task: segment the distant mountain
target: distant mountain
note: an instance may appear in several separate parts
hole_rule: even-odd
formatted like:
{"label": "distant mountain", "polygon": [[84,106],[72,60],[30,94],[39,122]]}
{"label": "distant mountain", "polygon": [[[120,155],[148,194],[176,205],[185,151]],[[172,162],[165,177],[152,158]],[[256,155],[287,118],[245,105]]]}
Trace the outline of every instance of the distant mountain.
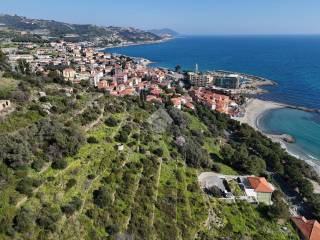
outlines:
{"label": "distant mountain", "polygon": [[136,42],[154,41],[161,40],[161,37],[156,34],[138,29],[133,28],[113,27],[114,26],[105,27],[88,24],[71,24],[52,20],[30,19],[15,15],[14,16],[8,15],[0,15],[0,25],[9,29],[19,31],[25,31],[32,35],[39,35],[43,37],[52,38],[72,39],[74,41],[91,41],[103,44],[116,44],[129,42],[138,43]]}
{"label": "distant mountain", "polygon": [[169,37],[174,37],[179,35],[179,33],[171,29],[165,28],[163,29],[155,29],[147,31],[150,32],[159,36],[160,37],[166,37],[171,36]]}

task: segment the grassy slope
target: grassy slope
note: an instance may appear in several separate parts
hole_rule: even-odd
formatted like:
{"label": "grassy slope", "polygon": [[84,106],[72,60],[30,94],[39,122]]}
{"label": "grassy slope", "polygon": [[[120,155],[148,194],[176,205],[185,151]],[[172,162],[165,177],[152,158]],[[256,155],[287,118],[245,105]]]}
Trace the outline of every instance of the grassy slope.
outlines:
{"label": "grassy slope", "polygon": [[[210,207],[214,209],[215,214],[214,224],[212,224],[213,228],[205,231],[207,236],[211,236],[209,239],[222,236],[226,237],[230,237],[233,239],[243,239],[249,236],[254,236],[254,239],[272,239],[283,240],[288,239],[293,240],[297,240],[299,239],[290,224],[281,225],[266,219],[261,215],[255,206],[244,202],[239,202],[234,204],[230,204],[214,199],[209,200]],[[215,227],[218,225],[220,226],[219,228]]]}
{"label": "grassy slope", "polygon": [[10,95],[11,91],[14,91],[16,88],[18,84],[18,81],[15,80],[10,78],[4,78],[0,76],[0,99],[3,98],[5,98]]}
{"label": "grassy slope", "polygon": [[[172,158],[170,153],[176,150],[171,146],[172,136],[164,134],[152,134],[153,140],[143,147],[150,150],[161,146],[164,151],[163,157],[151,162],[141,161],[147,156],[136,151],[138,145],[143,143],[134,141],[130,136],[129,142],[134,142],[130,148],[127,144],[123,153],[119,153],[115,147],[116,143],[113,139],[121,128],[129,121],[127,116],[138,116],[144,120],[150,115],[140,108],[135,108],[130,111],[112,115],[121,122],[115,127],[111,128],[106,126],[102,123],[87,132],[87,137],[92,136],[99,140],[99,144],[85,144],[76,156],[67,158],[68,166],[65,170],[54,170],[49,166],[39,173],[29,169],[29,176],[43,180],[43,184],[35,189],[32,197],[28,197],[18,194],[13,187],[8,187],[1,195],[0,201],[2,205],[1,214],[12,214],[22,207],[29,207],[35,212],[39,211],[42,203],[49,203],[57,208],[66,204],[75,196],[82,198],[82,207],[72,216],[68,217],[64,216],[59,221],[59,229],[55,234],[46,234],[46,239],[79,239],[91,239],[95,237],[108,236],[107,229],[101,227],[101,221],[106,221],[112,225],[116,225],[120,233],[128,233],[137,236],[148,236],[148,239],[188,239],[201,238],[206,235],[212,237],[220,236],[238,239],[246,235],[252,236],[261,231],[256,229],[263,227],[263,233],[268,233],[274,239],[292,239],[281,230],[280,226],[261,217],[259,213],[254,206],[243,204],[228,205],[209,198],[200,190],[197,184],[197,176],[201,171],[186,166],[182,157]],[[107,210],[99,209],[94,205],[92,197],[93,191],[103,185],[107,186],[112,200],[108,203]],[[207,127],[195,117],[187,113],[191,120],[190,128],[195,130],[206,131]],[[206,138],[204,147],[211,153],[218,154],[219,148],[212,139]],[[236,174],[235,170],[218,162],[224,174]],[[214,222],[208,220],[213,212],[222,225],[218,228]],[[34,234],[29,238],[34,240],[41,230],[35,223],[32,230]],[[76,180],[76,185],[67,191],[66,184],[71,178]],[[132,133],[140,133],[140,126],[130,122],[133,127]],[[8,204],[10,195],[16,197],[16,206]],[[94,209],[94,217],[88,217],[87,212]],[[7,126],[12,126],[13,122],[9,122]],[[105,118],[112,114],[106,113]],[[132,164],[138,164],[135,169]],[[0,124],[0,129],[5,127]],[[88,178],[88,174],[94,177]],[[290,227],[288,232],[292,232]]]}

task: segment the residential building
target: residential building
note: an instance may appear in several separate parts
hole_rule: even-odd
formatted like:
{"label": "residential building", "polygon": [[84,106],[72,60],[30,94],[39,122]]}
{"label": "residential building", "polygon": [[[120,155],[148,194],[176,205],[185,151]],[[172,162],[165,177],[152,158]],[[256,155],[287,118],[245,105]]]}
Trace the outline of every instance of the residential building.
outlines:
{"label": "residential building", "polygon": [[272,184],[271,184],[263,177],[250,176],[248,177],[240,178],[240,185],[243,189],[245,192],[247,196],[255,198],[259,203],[263,203],[267,205],[272,205],[272,194],[275,190]]}
{"label": "residential building", "polygon": [[188,78],[191,84],[191,85],[199,87],[203,87],[207,86],[212,83],[214,79],[212,75],[208,74],[202,74],[190,72],[189,74],[188,72]]}
{"label": "residential building", "polygon": [[119,72],[120,73],[116,73],[114,76],[114,81],[117,81],[119,83],[126,83],[128,79],[128,78],[127,74]]}
{"label": "residential building", "polygon": [[34,56],[29,54],[11,54],[7,57],[9,58],[9,62],[14,62],[19,60],[22,59],[27,61],[30,62],[34,60]]}
{"label": "residential building", "polygon": [[178,109],[181,109],[181,98],[172,98],[171,101],[174,107]]}
{"label": "residential building", "polygon": [[153,88],[150,92],[151,95],[159,96],[161,96],[159,95],[163,93],[162,89],[157,88]]}
{"label": "residential building", "polygon": [[125,96],[134,95],[135,94],[135,90],[132,88],[129,88],[119,91],[119,96]]}
{"label": "residential building", "polygon": [[63,70],[63,77],[67,80],[71,80],[75,78],[76,72],[73,68],[67,68]]}
{"label": "residential building", "polygon": [[320,238],[320,223],[316,220],[307,220],[306,218],[299,216],[297,217],[292,217],[291,220],[294,226],[298,232],[301,239],[304,240],[319,240]]}
{"label": "residential building", "polygon": [[101,78],[104,76],[103,73],[104,72],[95,71],[93,74],[93,82],[95,87],[97,87],[99,83]]}
{"label": "residential building", "polygon": [[229,89],[238,89],[240,86],[240,79],[239,75],[233,74],[228,74],[230,75],[226,75],[218,77],[215,78],[214,85],[218,87]]}
{"label": "residential building", "polygon": [[212,110],[218,111],[219,112],[228,114],[229,110],[229,107],[230,99],[228,96],[220,94],[215,93],[209,90],[207,90],[203,88],[199,88],[197,89],[193,89],[189,92],[190,94],[194,99],[196,101],[205,105]]}
{"label": "residential building", "polygon": [[191,102],[187,102],[185,105],[185,107],[190,108],[188,109],[194,110],[195,108],[195,107]]}

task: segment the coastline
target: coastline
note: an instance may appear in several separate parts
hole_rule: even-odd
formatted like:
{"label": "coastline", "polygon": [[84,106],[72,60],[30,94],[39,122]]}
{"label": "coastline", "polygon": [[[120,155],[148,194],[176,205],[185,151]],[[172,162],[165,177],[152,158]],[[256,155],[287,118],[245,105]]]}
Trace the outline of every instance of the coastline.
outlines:
{"label": "coastline", "polygon": [[110,46],[102,47],[98,47],[94,49],[97,51],[103,51],[107,49],[116,48],[128,47],[133,46],[148,45],[155,44],[159,44],[176,39],[173,37],[171,38],[167,38],[159,40],[153,41],[146,41],[134,43],[133,42],[131,43],[118,44]]}
{"label": "coastline", "polygon": [[[290,109],[294,109],[307,112],[313,112],[320,113],[320,109],[314,109],[308,108],[301,106],[297,106],[286,104],[270,101],[266,101],[255,98],[252,98],[246,103],[244,107],[246,111],[245,116],[238,118],[234,118],[242,123],[246,123],[270,139],[274,142],[279,143],[284,150],[289,154],[299,159],[304,161],[314,168],[315,172],[320,176],[320,164],[315,162],[315,159],[310,158],[306,156],[301,152],[297,151],[290,143],[294,143],[295,139],[291,136],[286,134],[279,135],[266,133],[264,129],[260,126],[259,122],[265,114],[276,109],[282,109],[286,108]],[[248,86],[247,94],[251,95],[251,96],[268,92],[261,87],[265,86],[273,86],[277,85],[277,82],[272,80],[257,76],[247,74],[243,73],[237,73],[245,77],[252,79],[252,80]],[[167,39],[163,39],[156,41],[150,41],[135,43],[121,44],[112,46],[108,46],[104,48],[100,48],[100,52],[112,48],[119,48],[133,46],[158,44],[169,41],[175,38],[169,38]],[[146,65],[153,63],[146,58],[140,58],[146,60]],[[236,73],[231,71],[217,70],[221,72],[232,73]],[[251,90],[253,86],[254,90]]]}
{"label": "coastline", "polygon": [[245,123],[249,125],[255,129],[255,130],[262,131],[260,130],[258,122],[259,120],[265,112],[276,109],[284,108],[287,107],[283,104],[278,103],[269,101],[264,101],[259,99],[253,98],[246,103],[244,107],[245,109],[245,113],[243,117],[234,118],[242,123]]}
{"label": "coastline", "polygon": [[[239,122],[248,124],[256,130],[260,132],[264,135],[269,138],[274,142],[279,143],[283,149],[287,151],[290,155],[304,161],[310,165],[320,177],[320,165],[316,163],[311,159],[305,158],[290,150],[290,148],[287,141],[284,139],[291,136],[287,135],[283,135],[269,134],[265,132],[262,128],[259,123],[260,119],[268,112],[273,110],[287,108],[292,108],[304,111],[305,110],[302,108],[275,102],[270,101],[266,101],[254,98],[248,101],[244,106],[246,110],[244,117],[233,118]],[[307,109],[305,111],[316,111],[311,109]]]}

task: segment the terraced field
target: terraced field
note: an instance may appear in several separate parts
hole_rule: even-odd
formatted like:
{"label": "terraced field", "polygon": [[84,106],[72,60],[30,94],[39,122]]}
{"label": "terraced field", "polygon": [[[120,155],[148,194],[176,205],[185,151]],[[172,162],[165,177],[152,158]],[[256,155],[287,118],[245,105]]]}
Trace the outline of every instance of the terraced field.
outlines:
{"label": "terraced field", "polygon": [[[277,239],[285,239],[292,231],[291,227],[288,233],[282,232],[279,226],[270,224],[260,216],[256,207],[242,204],[229,205],[207,196],[198,186],[197,177],[200,172],[208,169],[188,165],[186,161],[187,156],[180,153],[177,147],[171,126],[165,132],[155,132],[146,122],[156,109],[140,107],[134,100],[117,100],[103,96],[93,97],[86,94],[73,113],[60,114],[51,117],[58,118],[67,124],[74,122],[80,125],[87,141],[82,145],[77,154],[65,158],[66,166],[61,169],[54,169],[50,162],[46,163],[39,172],[29,168],[25,171],[30,179],[36,179],[37,183],[30,194],[19,194],[11,185],[3,189],[0,200],[0,213],[7,217],[16,230],[15,221],[20,221],[31,216],[35,219],[26,231],[17,231],[12,236],[0,235],[1,239],[42,239],[114,239],[118,237],[140,239],[212,239],[221,235],[238,239],[251,232],[261,234],[258,225],[263,222],[268,227],[261,232],[266,233],[271,227]],[[185,134],[204,134],[208,129],[198,118],[184,111],[181,116],[186,119]],[[219,141],[209,135],[203,138],[203,150],[211,154],[219,155]],[[81,120],[92,106],[85,101],[97,101],[103,110],[94,115],[96,119],[81,126]],[[220,162],[216,163],[222,173],[236,174],[236,171]],[[20,212],[18,220],[14,216]],[[252,218],[245,217],[248,212]],[[34,119],[27,124],[33,124]],[[222,212],[229,212],[225,216]],[[14,184],[19,184],[18,179]]]}

